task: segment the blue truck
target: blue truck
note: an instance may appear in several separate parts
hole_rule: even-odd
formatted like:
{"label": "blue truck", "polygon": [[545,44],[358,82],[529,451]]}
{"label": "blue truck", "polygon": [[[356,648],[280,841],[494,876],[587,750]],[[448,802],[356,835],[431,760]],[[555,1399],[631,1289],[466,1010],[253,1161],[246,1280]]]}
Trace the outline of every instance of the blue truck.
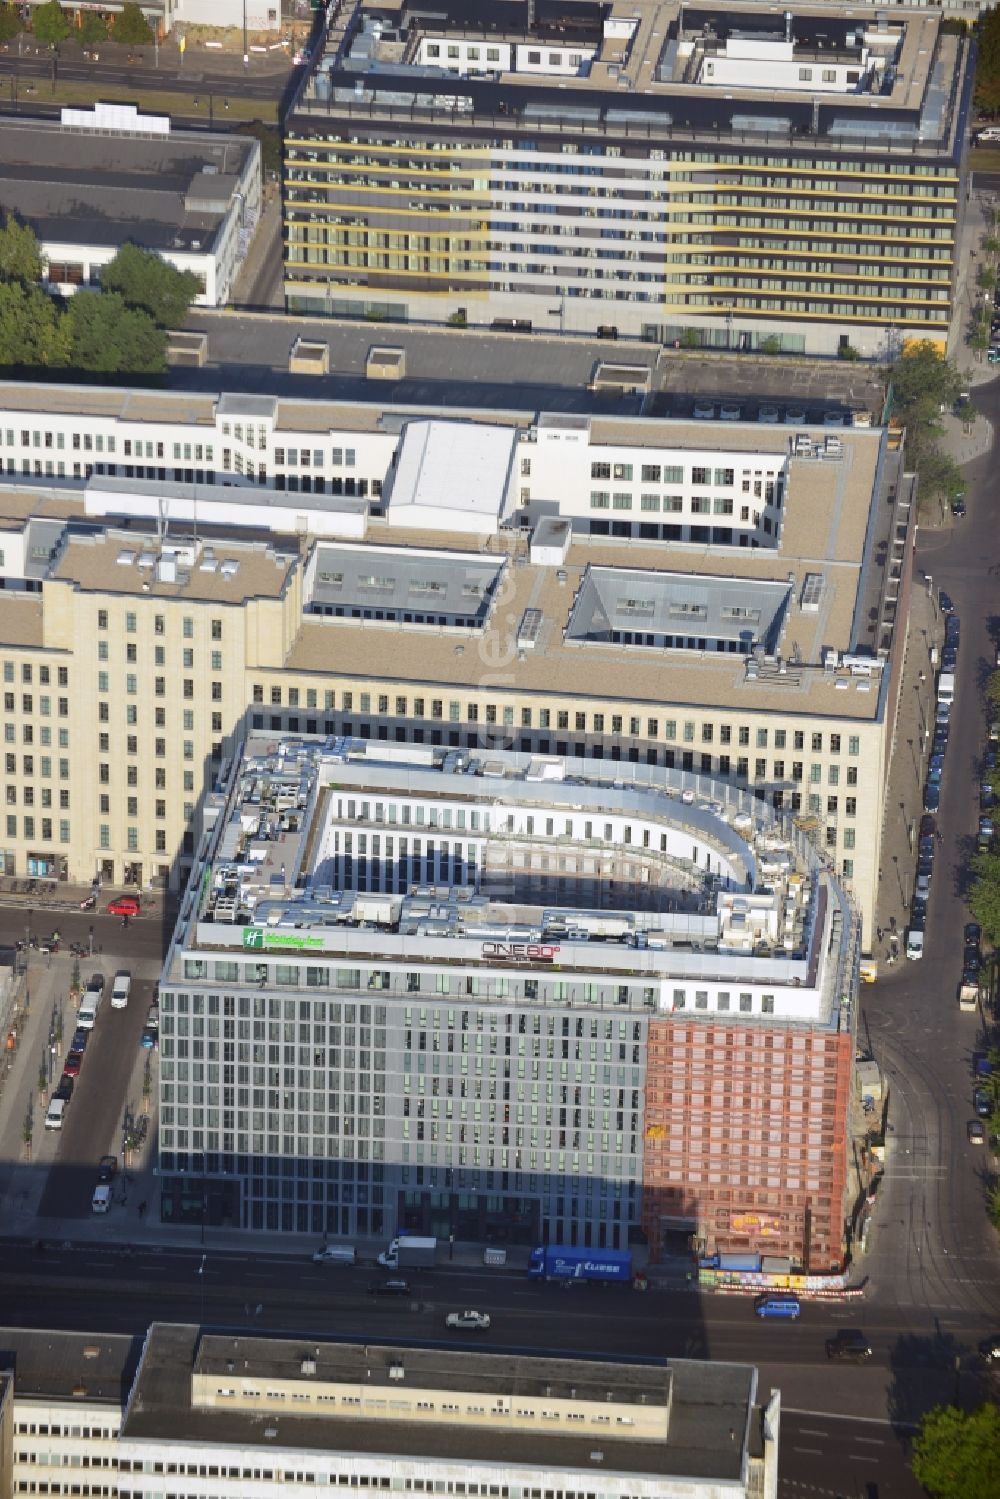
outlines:
{"label": "blue truck", "polygon": [[537,1246],[530,1254],[528,1278],[629,1283],[632,1278],[632,1256],[629,1250],[591,1249],[560,1245]]}

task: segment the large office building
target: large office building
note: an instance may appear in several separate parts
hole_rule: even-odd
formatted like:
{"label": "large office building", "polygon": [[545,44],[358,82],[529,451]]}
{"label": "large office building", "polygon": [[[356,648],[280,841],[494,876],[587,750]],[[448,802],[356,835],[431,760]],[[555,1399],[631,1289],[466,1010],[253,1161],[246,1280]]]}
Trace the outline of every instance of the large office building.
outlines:
{"label": "large office building", "polygon": [[0,1328],[0,1499],[45,1495],[62,1499],[204,1499],[305,1499],[321,1489],[333,1495],[378,1491],[394,1498],[446,1493],[478,1499],[691,1499],[776,1499],[781,1407],[778,1391],[763,1392],[754,1366],[681,1360],[664,1362],[498,1355],[465,1349],[201,1334],[195,1326],[155,1324],[144,1338]]}
{"label": "large office building", "polygon": [[285,737],[252,732],[227,785],[207,802],[207,828],[160,980],[160,1174],[163,1217],[259,1230],[369,1237],[407,1230],[472,1241],[569,1243],[597,1249],[697,1243],[703,1252],[771,1251],[817,1273],[843,1267],[848,1105],[853,1066],[860,923],[840,884],[791,817],[711,777],[651,766],[330,738]]}
{"label": "large office building", "polygon": [[4,804],[0,860],[3,872],[182,887],[191,869],[201,798],[248,728],[464,749],[481,747],[673,768],[730,781],[800,819],[852,892],[871,934],[912,560],[912,483],[886,430],[499,412],[455,422],[448,413],[234,395],[215,397],[30,386],[0,392],[0,667],[4,697]]}
{"label": "large office building", "polygon": [[506,0],[479,5],[340,0],[310,74],[293,100],[285,131],[285,294],[290,310],[469,325],[501,324],[633,335],[667,344],[890,356],[908,339],[930,338],[943,347],[949,326],[971,83],[968,41],[943,27],[941,10],[693,5],[676,0]]}

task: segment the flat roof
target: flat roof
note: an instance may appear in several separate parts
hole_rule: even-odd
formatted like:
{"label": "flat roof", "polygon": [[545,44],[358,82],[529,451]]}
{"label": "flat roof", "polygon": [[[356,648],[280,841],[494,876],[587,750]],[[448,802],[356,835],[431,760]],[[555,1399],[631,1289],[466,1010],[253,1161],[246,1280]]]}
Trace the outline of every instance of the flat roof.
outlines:
{"label": "flat roof", "polygon": [[154,136],[78,129],[53,121],[0,118],[0,201],[33,229],[41,241],[117,247],[129,239],[152,250],[192,252],[209,249],[255,142],[248,137],[180,131]]}
{"label": "flat roof", "polygon": [[503,518],[510,469],[517,438],[513,430],[467,422],[433,420],[408,422],[400,445],[387,499],[389,523],[407,525],[409,516],[423,514],[445,530],[451,517],[459,529],[473,529],[476,523],[491,532]]}
{"label": "flat roof", "polygon": [[[639,1365],[628,1361],[455,1352],[419,1347],[277,1338],[204,1336],[193,1326],[153,1324],[123,1426],[122,1439],[183,1440],[194,1431],[204,1443],[262,1448],[262,1410],[231,1411],[194,1403],[194,1374],[226,1374],[238,1362],[239,1374],[302,1380],[348,1378],[389,1384],[388,1366],[403,1365],[407,1379],[440,1388],[498,1390],[510,1393],[543,1388],[547,1375],[570,1389],[572,1379],[636,1396],[646,1389],[662,1400],[669,1389],[669,1423],[665,1442],[617,1440],[604,1442],[602,1471],[738,1481],[744,1470],[746,1436],[756,1387],[756,1372],[751,1366],[678,1360]],[[549,1466],[594,1471],[595,1434],[575,1436],[520,1432],[512,1449],[511,1433],[482,1426],[375,1419],[298,1412],[293,1419],[283,1410],[268,1422],[268,1447],[322,1452],[489,1463]],[[304,1347],[317,1365],[317,1376],[300,1373]]]}
{"label": "flat roof", "polygon": [[[890,465],[882,431],[855,429],[842,431],[840,458],[804,457],[790,460],[779,546],[775,550],[576,538],[560,567],[538,566],[522,559],[507,571],[503,615],[495,648],[504,658],[504,692],[542,693],[567,699],[628,701],[823,715],[871,720],[879,714],[878,682],[823,668],[824,652],[871,652],[882,645],[873,620],[886,576],[886,560],[899,545],[893,506],[879,501]],[[766,595],[787,593],[781,651],[790,665],[749,678],[744,656],[694,650],[644,651],[629,646],[588,642],[584,650],[572,642],[569,616],[590,569],[610,569],[609,584],[619,593],[646,577],[662,590],[666,576],[698,582],[724,573],[734,594],[741,583],[765,585]],[[339,672],[355,678],[476,690],[475,672],[450,639],[383,625],[306,617],[285,661],[288,669],[327,672],[333,651]],[[591,423],[591,443],[700,444],[706,449],[745,451],[751,441],[763,454],[784,454],[794,436],[788,430],[737,424],[657,423],[612,420]],[[426,545],[425,533],[387,531],[379,520],[370,521],[369,540]],[[517,650],[516,631],[529,608],[541,615],[533,649]],[[475,550],[475,539],[451,535],[448,548]],[[812,431],[824,456],[827,433]]]}
{"label": "flat roof", "polygon": [[[940,14],[927,9],[893,11],[888,25],[867,6],[841,11],[822,4],[798,5],[788,11],[792,35],[799,48],[838,60],[857,50],[852,38],[859,30],[870,32],[885,66],[860,75],[855,92],[820,94],[780,86],[765,73],[758,84],[749,65],[744,83],[722,87],[687,64],[694,47],[708,36],[748,31],[760,41],[785,42],[784,14],[762,4],[689,5],[683,0],[612,0],[570,12],[562,34],[553,34],[540,9],[537,19],[511,14],[516,27],[495,34],[485,23],[471,24],[467,7],[442,5],[429,16],[419,7],[401,6],[387,36],[382,0],[363,0],[368,23],[347,33],[336,25],[293,102],[292,122],[333,114],[367,118],[408,108],[431,119],[445,113],[457,138],[481,117],[506,118],[507,124],[539,130],[688,134],[708,128],[764,137],[770,132],[794,136],[801,150],[829,150],[832,137],[838,151],[905,150],[921,154],[954,153],[956,124],[962,114],[934,80],[941,51],[951,77],[964,55],[955,38],[940,35]],[[586,68],[545,70],[540,57],[532,68],[464,73],[416,61],[419,37],[454,36],[472,41],[515,40],[523,45],[580,47],[589,54]],[[844,136],[844,120],[869,120],[868,135]],[[870,138],[879,114],[886,116],[879,140]],[[374,35],[371,22],[382,22],[382,35]]]}
{"label": "flat roof", "polygon": [[0,1332],[0,1369],[14,1369],[16,1399],[27,1399],[106,1403],[111,1406],[122,1407],[139,1360],[143,1339],[126,1335],[1,1327]]}
{"label": "flat roof", "polygon": [[588,566],[573,604],[565,638],[583,643],[608,637],[612,632],[674,637],[698,635],[748,650],[759,644],[770,653],[777,643],[791,592],[789,582],[730,578],[707,574],[701,575]]}
{"label": "flat roof", "polygon": [[[227,605],[241,605],[252,598],[281,596],[290,575],[299,562],[297,551],[280,550],[265,542],[238,542],[222,539],[195,542],[175,536],[159,542],[154,530],[146,533],[133,529],[68,530],[47,577],[71,583],[82,590],[106,594],[129,595],[182,600],[186,598]],[[159,565],[160,556],[178,558],[172,573]]]}

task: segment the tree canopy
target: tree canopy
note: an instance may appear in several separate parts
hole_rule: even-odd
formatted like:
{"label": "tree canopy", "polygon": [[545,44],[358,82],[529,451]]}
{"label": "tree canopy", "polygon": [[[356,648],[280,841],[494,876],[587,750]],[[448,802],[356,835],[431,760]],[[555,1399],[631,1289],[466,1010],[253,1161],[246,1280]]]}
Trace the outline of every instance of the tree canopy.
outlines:
{"label": "tree canopy", "polygon": [[137,3],[126,3],[121,12],[115,19],[113,25],[113,35],[116,42],[131,45],[141,45],[153,43],[153,34]]}
{"label": "tree canopy", "polygon": [[112,292],[79,291],[70,301],[66,314],[70,331],[70,362],[77,370],[104,373],[154,374],[166,370],[165,337],[146,313],[129,307],[121,296]]}
{"label": "tree canopy", "polygon": [[101,285],[107,292],[119,294],[130,308],[146,312],[160,328],[175,326],[183,322],[200,287],[199,279],[190,271],[179,271],[157,255],[132,244],[125,244],[101,273]]}
{"label": "tree canopy", "polygon": [[45,4],[38,7],[32,14],[32,29],[37,40],[45,45],[56,46],[68,38],[72,30],[72,25],[57,0],[48,0]]}
{"label": "tree canopy", "polygon": [[0,43],[8,42],[18,35],[23,29],[23,25],[20,15],[13,5],[4,1],[0,6]]}
{"label": "tree canopy", "polygon": [[947,501],[964,486],[958,465],[937,446],[941,430],[941,408],[953,408],[961,388],[961,379],[953,365],[943,357],[932,343],[923,341],[908,346],[893,365],[890,374],[894,397],[894,412],[907,431],[907,446],[911,461],[918,474],[920,503],[925,506],[928,501]]}
{"label": "tree canopy", "polygon": [[994,1499],[1000,1491],[1000,1409],[991,1403],[968,1413],[953,1406],[937,1407],[924,1416],[914,1441],[912,1465],[915,1477],[934,1499]]}
{"label": "tree canopy", "polygon": [[22,285],[16,282],[0,282],[0,365],[24,369],[33,367],[56,368],[66,364],[68,350],[67,330],[57,305],[43,288]]}
{"label": "tree canopy", "polygon": [[92,12],[86,12],[81,19],[78,34],[78,41],[85,46],[89,46],[106,41],[108,37],[108,27],[106,22],[99,14]]}
{"label": "tree canopy", "polygon": [[975,92],[975,106],[984,113],[995,113],[1000,107],[1000,12],[994,7],[980,17],[976,61]]}
{"label": "tree canopy", "polygon": [[22,225],[8,212],[0,226],[0,280],[17,282],[27,285],[37,284],[42,279],[43,260],[34,231],[28,226]]}

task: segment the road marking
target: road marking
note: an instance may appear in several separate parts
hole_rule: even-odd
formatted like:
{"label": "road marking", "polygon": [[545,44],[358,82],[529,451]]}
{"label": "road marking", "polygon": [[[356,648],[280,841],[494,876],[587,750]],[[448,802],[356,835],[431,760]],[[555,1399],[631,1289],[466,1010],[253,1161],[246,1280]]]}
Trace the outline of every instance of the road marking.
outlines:
{"label": "road marking", "polygon": [[855,1441],[860,1444],[864,1444],[880,1446],[885,1446],[884,1439],[868,1437],[859,1437],[855,1437]]}
{"label": "road marking", "polygon": [[795,1446],[791,1448],[791,1450],[798,1453],[813,1455],[822,1455],[822,1449],[814,1449],[805,1447]]}
{"label": "road marking", "polygon": [[824,1438],[830,1435],[827,1431],[803,1428],[801,1434],[808,1436],[814,1436]]}
{"label": "road marking", "polygon": [[850,1414],[842,1412],[817,1412],[805,1409],[782,1406],[782,1416],[792,1415],[819,1417],[824,1420],[851,1422],[883,1426],[894,1430],[915,1431],[919,1428],[916,1423],[892,1421],[884,1417],[876,1417]]}
{"label": "road marking", "polygon": [[872,1461],[878,1462],[881,1459],[875,1454],[862,1454],[851,1453],[847,1454],[849,1461],[873,1462]]}

